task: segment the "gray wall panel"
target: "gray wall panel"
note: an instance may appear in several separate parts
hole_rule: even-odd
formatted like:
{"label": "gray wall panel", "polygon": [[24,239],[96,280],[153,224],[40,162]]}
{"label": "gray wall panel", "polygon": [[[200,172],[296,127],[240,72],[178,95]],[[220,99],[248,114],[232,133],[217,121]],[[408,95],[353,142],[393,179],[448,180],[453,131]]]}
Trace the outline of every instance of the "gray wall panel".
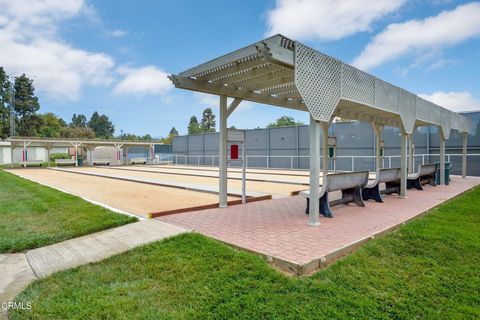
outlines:
{"label": "gray wall panel", "polygon": [[[271,167],[309,169],[309,130],[308,125],[296,127],[246,130],[246,153],[249,157],[248,162],[249,167]],[[355,158],[355,170],[374,170],[374,140],[373,129],[369,123],[353,122],[351,123],[334,123],[329,132],[337,137],[337,155],[336,166],[337,170],[351,170],[353,161],[349,158],[342,158],[342,156],[371,156],[365,159]],[[212,165],[212,158],[208,156],[215,156],[213,163],[218,166],[218,152],[219,136],[217,132],[203,135],[192,135],[189,139],[188,154],[191,156],[187,163],[198,164],[197,154],[207,156],[201,158],[200,164]],[[421,127],[414,130],[413,137],[415,154],[433,154],[439,151],[438,129],[434,127]],[[385,144],[385,156],[394,156],[390,160],[386,157],[384,161],[384,166],[399,166],[400,142],[400,129],[386,126],[381,133]],[[480,154],[480,112],[474,112],[464,114],[473,120],[475,128],[475,134],[468,137],[469,154]],[[462,136],[453,130],[447,143],[447,154],[461,154]],[[174,138],[172,145],[173,154],[183,155],[187,153],[186,136],[179,136]],[[467,175],[480,175],[480,156],[470,156],[468,160]],[[453,164],[452,173],[459,174],[461,169],[461,157],[450,157]],[[415,167],[422,161],[422,156],[415,156]],[[438,157],[430,156],[426,161],[434,162],[438,161]],[[266,155],[272,155],[268,164]],[[293,164],[289,156],[295,156]],[[332,160],[329,168],[334,168]],[[297,154],[305,157],[296,158]],[[182,157],[178,157],[180,163]]]}

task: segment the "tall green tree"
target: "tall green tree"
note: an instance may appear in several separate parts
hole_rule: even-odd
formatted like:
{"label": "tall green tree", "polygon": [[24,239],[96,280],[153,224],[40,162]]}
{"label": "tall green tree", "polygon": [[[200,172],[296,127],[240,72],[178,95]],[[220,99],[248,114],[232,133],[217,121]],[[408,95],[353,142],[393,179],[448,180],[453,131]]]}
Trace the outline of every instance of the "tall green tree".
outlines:
{"label": "tall green tree", "polygon": [[36,113],[40,107],[38,99],[35,95],[33,81],[23,74],[15,79],[14,87],[15,97],[15,114],[17,117],[17,131],[20,136],[36,136],[40,126],[41,126],[41,122],[40,118]]}
{"label": "tall green tree", "polygon": [[179,135],[178,130],[174,127],[172,127],[169,133],[169,135],[173,136],[177,136]]}
{"label": "tall green tree", "polygon": [[66,126],[61,129],[60,137],[63,138],[72,138],[79,139],[77,138],[94,139],[95,137],[95,133],[92,129],[88,128],[76,127],[70,127]]}
{"label": "tall green tree", "polygon": [[173,140],[174,137],[179,135],[178,132],[175,127],[172,127],[172,128],[169,133],[169,134],[166,138],[162,138],[160,141],[165,144],[171,144]]}
{"label": "tall green tree", "polygon": [[9,108],[10,100],[10,90],[11,84],[6,73],[2,67],[0,67],[0,139],[6,139],[10,134],[10,123],[9,125],[10,117],[10,112]]}
{"label": "tall green tree", "polygon": [[211,108],[207,108],[203,111],[202,115],[201,126],[202,132],[215,132],[216,121],[215,120],[216,117]]}
{"label": "tall green tree", "polygon": [[85,115],[81,114],[74,114],[72,117],[72,122],[70,123],[70,127],[74,127],[85,128],[87,127],[87,119]]}
{"label": "tall green tree", "polygon": [[274,122],[267,125],[267,128],[286,127],[291,126],[304,125],[302,124],[304,123],[295,121],[293,117],[287,116],[283,116],[279,118]]}
{"label": "tall green tree", "polygon": [[95,111],[92,115],[91,119],[88,123],[88,127],[94,131],[97,138],[102,138],[107,139],[112,138],[115,130],[114,126],[107,116],[105,115],[101,115],[97,112]]}
{"label": "tall green tree", "polygon": [[62,131],[63,128],[67,127],[66,122],[52,113],[46,113],[39,116],[41,123],[40,127],[38,130],[38,136],[41,137],[53,138],[57,138],[61,137]]}
{"label": "tall green tree", "polygon": [[196,116],[192,116],[190,119],[190,121],[188,127],[188,134],[197,134],[202,132],[202,128],[201,128],[197,118]]}

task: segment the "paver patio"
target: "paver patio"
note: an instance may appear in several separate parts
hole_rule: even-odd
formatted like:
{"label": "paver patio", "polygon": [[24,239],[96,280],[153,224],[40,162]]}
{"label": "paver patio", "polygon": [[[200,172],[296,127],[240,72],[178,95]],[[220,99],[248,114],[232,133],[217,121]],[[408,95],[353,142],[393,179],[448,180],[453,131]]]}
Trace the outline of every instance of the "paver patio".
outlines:
{"label": "paver patio", "polygon": [[299,196],[288,197],[228,207],[183,213],[157,218],[163,221],[196,231],[234,246],[261,254],[285,271],[302,274],[311,272],[341,256],[354,250],[361,244],[375,236],[397,227],[403,223],[456,196],[480,184],[480,178],[476,177],[463,178],[454,176],[449,186],[425,186],[424,191],[407,190],[407,199],[402,199],[396,195],[384,196],[384,203],[377,203],[369,200],[364,208],[353,205],[345,205],[333,207],[334,219],[320,217],[320,227],[307,227],[308,217],[305,213],[305,199]]}

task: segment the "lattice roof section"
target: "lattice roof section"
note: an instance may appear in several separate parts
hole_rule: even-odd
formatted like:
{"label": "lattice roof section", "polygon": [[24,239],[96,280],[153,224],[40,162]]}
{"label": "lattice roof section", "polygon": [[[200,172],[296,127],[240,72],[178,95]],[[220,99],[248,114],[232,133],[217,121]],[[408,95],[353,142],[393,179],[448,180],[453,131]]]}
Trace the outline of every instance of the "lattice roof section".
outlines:
{"label": "lattice roof section", "polygon": [[375,122],[379,124],[403,127],[409,134],[415,126],[432,124],[441,127],[447,138],[451,129],[470,132],[472,123],[466,118],[423,99],[405,90],[386,82],[356,68],[281,35],[276,35],[169,77],[176,87],[185,89],[230,97],[309,112],[315,120],[327,122],[335,116],[357,120]]}

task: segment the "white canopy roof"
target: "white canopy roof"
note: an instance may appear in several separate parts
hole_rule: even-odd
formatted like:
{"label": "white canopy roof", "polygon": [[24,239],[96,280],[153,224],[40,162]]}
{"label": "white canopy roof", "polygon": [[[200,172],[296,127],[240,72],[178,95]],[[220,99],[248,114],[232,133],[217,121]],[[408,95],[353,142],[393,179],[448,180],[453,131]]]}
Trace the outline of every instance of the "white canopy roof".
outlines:
{"label": "white canopy roof", "polygon": [[169,77],[176,87],[180,88],[230,97],[309,112],[316,121],[329,122],[334,116],[403,128],[408,133],[412,133],[415,126],[430,125],[439,126],[447,140],[452,128],[463,132],[471,132],[471,123],[469,119],[447,109],[425,100],[420,97],[349,65],[281,35],[276,35]]}

